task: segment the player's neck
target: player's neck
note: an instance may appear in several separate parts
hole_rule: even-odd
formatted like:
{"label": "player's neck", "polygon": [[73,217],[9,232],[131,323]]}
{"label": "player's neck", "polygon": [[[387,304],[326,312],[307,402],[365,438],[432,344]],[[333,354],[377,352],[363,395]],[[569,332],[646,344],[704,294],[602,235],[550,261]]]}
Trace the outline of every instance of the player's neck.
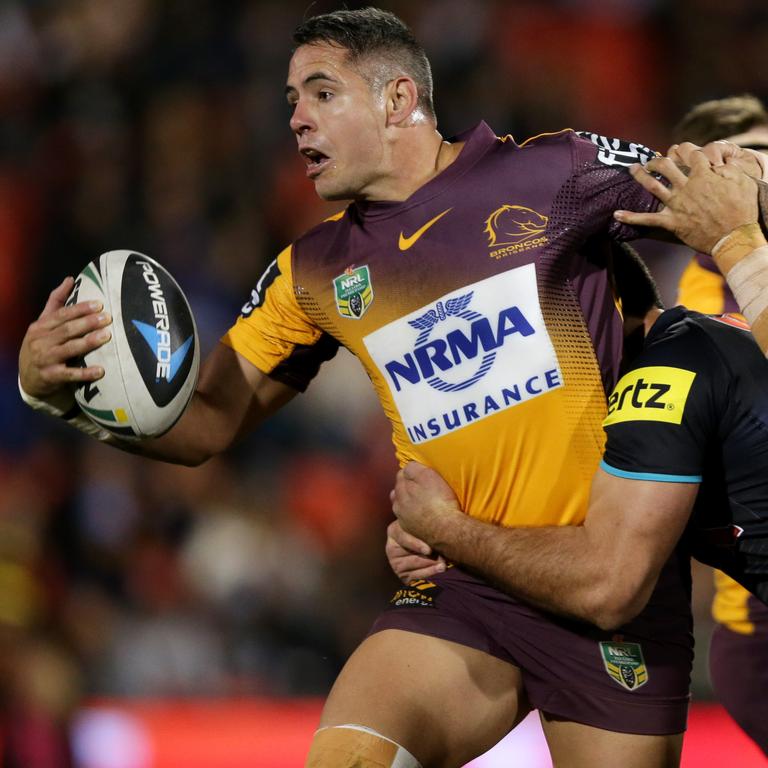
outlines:
{"label": "player's neck", "polygon": [[393,147],[390,165],[391,170],[376,188],[372,189],[366,196],[369,200],[393,202],[405,201],[454,162],[464,146],[464,142],[453,143],[445,141],[437,131],[432,131],[416,136]]}
{"label": "player's neck", "polygon": [[643,322],[645,335],[647,336],[655,322],[660,317],[664,310],[654,307],[645,315]]}

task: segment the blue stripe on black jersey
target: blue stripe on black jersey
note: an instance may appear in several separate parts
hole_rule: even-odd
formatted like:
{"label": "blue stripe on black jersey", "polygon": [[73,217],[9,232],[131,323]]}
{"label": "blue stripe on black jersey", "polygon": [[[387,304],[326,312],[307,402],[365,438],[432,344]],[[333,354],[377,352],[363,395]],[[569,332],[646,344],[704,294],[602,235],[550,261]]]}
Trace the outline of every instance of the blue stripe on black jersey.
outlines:
{"label": "blue stripe on black jersey", "polygon": [[619,469],[611,466],[604,461],[606,460],[601,460],[599,467],[609,474],[626,479],[655,481],[662,482],[699,483],[703,480],[701,475],[672,475],[655,473],[639,472],[633,472]]}

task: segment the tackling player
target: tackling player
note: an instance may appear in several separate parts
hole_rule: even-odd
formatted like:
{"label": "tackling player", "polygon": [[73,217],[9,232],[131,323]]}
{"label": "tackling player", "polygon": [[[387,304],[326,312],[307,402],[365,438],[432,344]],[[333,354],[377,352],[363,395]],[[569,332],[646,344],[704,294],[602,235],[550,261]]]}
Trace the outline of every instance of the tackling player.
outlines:
{"label": "tackling player", "polygon": [[[575,526],[585,518],[590,478],[599,460],[606,391],[617,379],[623,332],[610,278],[611,244],[639,234],[611,218],[616,208],[652,211],[656,202],[626,172],[627,165],[654,155],[641,145],[567,130],[518,145],[509,137],[498,137],[483,123],[448,142],[436,130],[428,60],[408,29],[393,14],[366,8],[313,17],[296,30],[286,89],[299,151],[320,197],[355,201],[345,211],[302,236],[270,265],[237,322],[203,366],[197,391],[184,415],[167,435],[129,448],[166,461],[196,464],[223,450],[303,389],[342,343],[363,363],[391,420],[398,459],[433,464],[451,481],[469,515],[498,523]],[[501,622],[499,592],[473,578],[452,578],[396,600],[344,667],[329,697],[309,756],[309,766],[460,766],[495,744],[533,706],[540,708],[553,759],[561,767],[621,764],[627,768],[677,765],[685,723],[692,652],[687,578],[675,554],[644,614],[627,629],[624,638],[558,619],[506,598]],[[65,361],[102,344],[110,320],[84,304],[64,308],[71,278],[54,291],[40,319],[29,328],[20,353],[20,384],[29,403],[63,409],[69,383],[98,380],[101,370],[69,368]],[[631,656],[632,675],[614,675],[607,658]],[[545,487],[550,504],[544,516],[530,517]]]}
{"label": "tackling player", "polygon": [[[716,592],[712,607],[712,615],[717,623],[711,639],[709,654],[710,677],[718,698],[736,721],[768,755],[768,719],[763,702],[768,683],[768,608],[734,580],[720,571],[715,571]],[[676,128],[676,141],[702,145],[721,139],[761,152],[768,152],[768,111],[756,97],[746,95],[701,103],[684,117]],[[710,255],[696,253],[681,277],[677,301],[689,308],[710,314],[738,311],[738,307],[729,288]]]}
{"label": "tackling player", "polygon": [[[768,363],[746,324],[730,314],[712,319],[679,307],[665,312],[653,311],[646,317],[646,342],[609,399],[605,456],[594,480],[589,510],[582,528],[494,529],[462,515],[454,495],[436,472],[414,463],[399,473],[392,503],[400,522],[390,526],[387,551],[394,569],[406,581],[431,578],[445,569],[444,557],[478,571],[508,591],[546,608],[607,627],[621,627],[641,609],[660,572],[660,566],[685,529],[683,543],[699,559],[723,570],[761,600],[752,597],[755,618],[765,615],[768,585]],[[697,249],[714,252],[715,261],[729,276],[740,304],[756,321],[765,314],[764,288],[768,275],[768,246],[759,226],[756,182],[727,166],[714,170],[707,159],[688,145],[679,158],[692,169],[688,179],[668,160],[652,160],[646,167],[669,177],[669,189],[638,167],[632,173],[668,206],[662,213],[645,214],[618,213],[619,218],[638,224],[667,227]],[[743,719],[745,704],[760,713],[763,643],[759,633],[744,655],[726,662],[738,672],[726,689],[726,699]],[[731,695],[748,674],[758,679],[752,699]],[[742,722],[762,747],[764,723],[747,716]],[[724,673],[719,655],[714,664],[715,675]],[[749,279],[732,273],[749,268]],[[425,556],[433,550],[442,554],[439,560]]]}

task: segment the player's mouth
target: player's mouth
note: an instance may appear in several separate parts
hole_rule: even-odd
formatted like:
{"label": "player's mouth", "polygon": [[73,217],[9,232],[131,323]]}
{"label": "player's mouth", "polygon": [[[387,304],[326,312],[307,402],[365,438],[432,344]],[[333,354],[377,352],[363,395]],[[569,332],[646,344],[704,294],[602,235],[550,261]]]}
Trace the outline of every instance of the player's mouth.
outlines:
{"label": "player's mouth", "polygon": [[304,159],[307,166],[306,174],[311,179],[316,178],[325,168],[331,161],[329,157],[320,151],[310,147],[300,148],[300,153]]}

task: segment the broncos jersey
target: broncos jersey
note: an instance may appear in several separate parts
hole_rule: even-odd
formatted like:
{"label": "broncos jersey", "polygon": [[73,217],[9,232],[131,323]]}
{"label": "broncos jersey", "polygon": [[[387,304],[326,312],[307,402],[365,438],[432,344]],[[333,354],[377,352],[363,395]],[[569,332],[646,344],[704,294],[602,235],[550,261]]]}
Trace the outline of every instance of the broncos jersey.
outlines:
{"label": "broncos jersey", "polygon": [[768,601],[768,363],[743,321],[732,316],[707,317],[679,306],[662,314],[647,334],[644,351],[636,358],[608,400],[608,415],[605,421],[607,440],[602,468],[607,472],[622,477],[668,482],[701,483],[685,537],[693,555],[705,563],[719,568],[764,601]]}
{"label": "broncos jersey", "polygon": [[638,234],[611,218],[615,209],[652,210],[656,202],[627,174],[627,166],[654,156],[642,145],[566,130],[517,145],[510,137],[499,138],[483,123],[456,139],[465,143],[456,161],[403,202],[357,202],[297,240],[267,269],[238,321],[222,340],[263,372],[301,391],[340,344],[352,351],[364,366],[391,422],[398,461],[416,460],[436,469],[454,489],[465,512],[480,519],[508,525],[578,524],[585,515],[590,482],[602,453],[606,392],[616,380],[622,346],[622,325],[609,274],[610,244]]}
{"label": "broncos jersey", "polygon": [[[679,285],[677,301],[688,308],[708,314],[739,313],[739,308],[724,278],[717,268],[712,257],[706,254],[696,253],[682,274]],[[755,630],[755,611],[759,612],[762,622],[768,618],[768,608],[750,598],[750,593],[733,579],[720,571],[714,573],[715,593],[712,608],[712,614],[715,620],[728,626],[731,630],[744,634],[753,634]]]}

